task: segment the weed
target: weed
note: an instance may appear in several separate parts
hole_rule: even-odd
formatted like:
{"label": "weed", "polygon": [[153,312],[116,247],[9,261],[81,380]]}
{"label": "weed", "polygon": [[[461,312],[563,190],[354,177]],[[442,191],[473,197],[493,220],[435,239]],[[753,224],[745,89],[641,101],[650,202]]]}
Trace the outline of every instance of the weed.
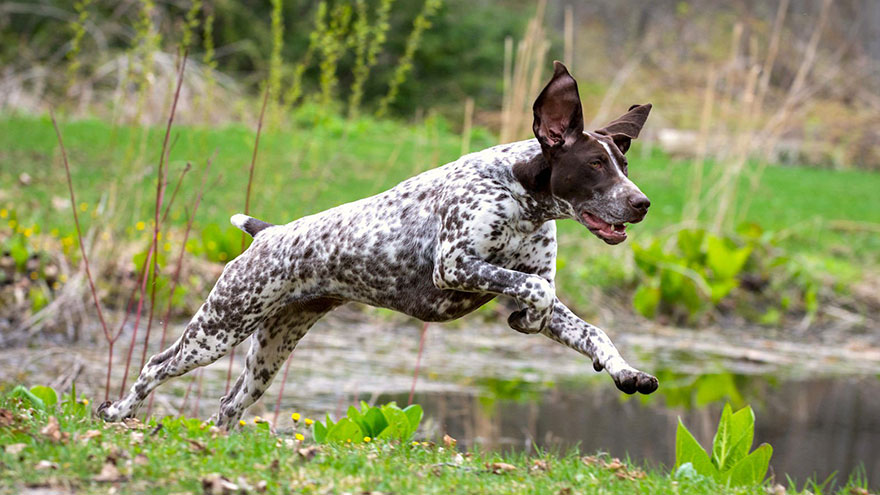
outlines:
{"label": "weed", "polygon": [[313,436],[317,443],[342,443],[363,442],[368,443],[372,440],[396,440],[404,442],[409,440],[416,432],[423,416],[423,409],[418,405],[414,404],[401,409],[393,402],[380,406],[373,407],[362,401],[360,410],[350,405],[346,415],[334,423],[328,414],[326,423],[314,422]]}

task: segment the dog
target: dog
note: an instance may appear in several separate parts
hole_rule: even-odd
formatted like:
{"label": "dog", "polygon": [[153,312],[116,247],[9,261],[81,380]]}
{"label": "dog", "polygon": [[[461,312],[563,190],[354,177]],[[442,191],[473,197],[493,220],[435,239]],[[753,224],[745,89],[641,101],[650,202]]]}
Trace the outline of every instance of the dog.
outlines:
{"label": "dog", "polygon": [[556,266],[556,219],[575,219],[608,245],[626,240],[626,224],[642,221],[651,203],[629,178],[625,153],[641,131],[652,105],[633,105],[627,113],[597,131],[585,131],[577,83],[563,64],[555,61],[553,76],[534,103],[534,139],[488,148],[409,179],[383,193],[302,218],[285,225],[274,225],[237,213],[230,222],[255,238],[250,248],[225,266],[220,278],[179,339],[167,349],[151,357],[127,395],[115,403],[105,402],[97,411],[105,420],[116,421],[133,416],[149,393],[165,381],[216,361],[251,335],[245,369],[221,401],[214,423],[225,428],[238,422],[246,409],[261,397],[297,343],[320,317],[345,302],[354,301],[398,311],[424,321],[439,322],[457,319],[502,294],[514,299],[521,308],[509,315],[508,326],[525,334],[542,334],[591,358],[595,371],[607,370],[621,392],[650,394],[658,388],[657,378],[629,366],[603,331],[579,318],[555,296],[554,281]]}

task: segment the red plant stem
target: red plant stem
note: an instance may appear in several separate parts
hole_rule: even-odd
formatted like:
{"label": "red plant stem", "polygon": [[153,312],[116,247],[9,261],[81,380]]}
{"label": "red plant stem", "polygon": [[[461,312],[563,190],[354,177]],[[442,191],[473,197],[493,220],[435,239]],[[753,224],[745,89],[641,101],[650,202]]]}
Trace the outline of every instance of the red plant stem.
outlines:
{"label": "red plant stem", "polygon": [[[168,301],[162,322],[162,331],[159,349],[164,349],[167,335],[167,331],[172,305],[173,295],[178,285],[186,246],[192,227],[196,213],[202,198],[213,159],[216,154],[216,150],[214,155],[207,160],[206,167],[203,173],[203,178],[192,209],[192,214],[188,214],[187,224],[176,262],[175,270],[170,289]],[[153,399],[152,394],[148,406],[146,416],[149,417],[152,411]],[[181,411],[183,410],[183,406],[181,406]],[[189,389],[186,390],[188,395]]]}
{"label": "red plant stem", "polygon": [[50,116],[58,141],[61,152],[66,174],[66,178],[70,196],[73,215],[80,249],[83,260],[84,266],[93,300],[105,338],[110,344],[110,358],[108,359],[107,378],[108,385],[105,389],[105,400],[107,400],[109,393],[109,383],[112,359],[113,341],[109,330],[104,319],[94,283],[91,273],[87,255],[84,246],[82,234],[77,212],[77,208],[68,159],[60,130],[55,119],[54,113],[50,108]]}
{"label": "red plant stem", "polygon": [[167,219],[168,215],[180,189],[183,179],[187,172],[189,172],[192,166],[190,162],[187,162],[185,167],[181,171],[181,173],[176,184],[175,188],[169,201],[165,208],[162,218],[161,223],[163,224]]}
{"label": "red plant stem", "polygon": [[194,403],[193,417],[199,417],[200,405],[201,395],[202,397],[203,384],[204,368],[198,368],[198,382],[196,399]]}
{"label": "red plant stem", "polygon": [[[188,385],[185,391],[181,405],[178,411],[178,415],[184,415],[189,396],[191,391],[192,387],[196,380],[194,376],[193,376]],[[152,404],[152,396],[151,400],[150,407]],[[147,415],[149,418],[149,411]],[[201,368],[198,369],[201,371]]]}
{"label": "red plant stem", "polygon": [[[258,123],[255,141],[249,171],[249,175],[246,192],[246,199],[244,212],[245,216],[249,214],[251,191],[261,132],[263,124],[264,115],[268,100],[269,89],[267,84],[265,91]],[[229,355],[229,361],[225,389],[224,393],[228,393],[230,387],[232,372],[232,368],[236,349],[234,346]],[[242,232],[240,252],[245,251],[246,238],[246,234]]]}
{"label": "red plant stem", "polygon": [[288,375],[289,369],[292,359],[292,352],[287,360],[282,378],[278,395],[276,399],[273,421],[273,425],[277,428],[277,424],[285,385]]}
{"label": "red plant stem", "polygon": [[426,334],[428,326],[428,322],[424,322],[420,337],[419,347],[411,388],[408,399],[408,405],[412,405],[417,379],[419,374],[421,358],[423,353],[424,346]]}
{"label": "red plant stem", "polygon": [[[188,53],[185,50],[178,75],[177,84],[167,123],[158,165],[156,195],[154,215],[154,223],[151,252],[152,256],[152,272],[153,286],[151,290],[151,302],[148,323],[146,332],[145,343],[148,342],[152,321],[158,261],[158,240],[160,224],[160,213],[166,184],[165,179],[165,170],[164,166],[167,159],[169,139],[182,85]],[[139,295],[138,311],[132,337],[132,341],[127,355],[125,371],[122,378],[122,384],[119,397],[123,395],[130,365],[142,307],[144,292],[143,287]],[[143,279],[146,283],[146,275]]]}
{"label": "red plant stem", "polygon": [[[130,368],[130,364],[134,349],[144,302],[144,295],[149,274],[145,270],[141,278],[139,286],[139,294],[136,314],[134,326],[127,354],[125,367],[120,388],[119,396],[120,398],[124,396],[127,379]],[[145,266],[149,266],[153,256],[153,247],[150,246],[146,259]],[[117,336],[121,334],[122,329],[121,327],[120,332]]]}

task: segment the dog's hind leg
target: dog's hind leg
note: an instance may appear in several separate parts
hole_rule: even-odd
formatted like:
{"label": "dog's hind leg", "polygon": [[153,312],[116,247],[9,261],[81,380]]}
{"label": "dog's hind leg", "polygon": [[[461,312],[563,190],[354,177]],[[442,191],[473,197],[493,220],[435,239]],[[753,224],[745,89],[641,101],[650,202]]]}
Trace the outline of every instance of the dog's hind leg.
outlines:
{"label": "dog's hind leg", "polygon": [[229,427],[238,422],[244,411],[261,397],[269,386],[276,373],[300,340],[317,320],[341,302],[322,298],[308,301],[291,303],[281,309],[274,315],[266,319],[252,336],[250,349],[246,361],[245,368],[229,392],[221,400],[219,412],[213,418],[218,426]]}
{"label": "dog's hind leg", "polygon": [[235,346],[256,330],[266,316],[275,312],[287,288],[283,278],[265,274],[268,270],[253,259],[254,252],[249,252],[227,264],[220,278],[205,302],[190,321],[181,337],[167,349],[151,357],[126,396],[114,403],[106,402],[99,407],[98,414],[107,421],[115,421],[134,416],[144,400],[153,390],[167,380],[213,362],[225,355]]}

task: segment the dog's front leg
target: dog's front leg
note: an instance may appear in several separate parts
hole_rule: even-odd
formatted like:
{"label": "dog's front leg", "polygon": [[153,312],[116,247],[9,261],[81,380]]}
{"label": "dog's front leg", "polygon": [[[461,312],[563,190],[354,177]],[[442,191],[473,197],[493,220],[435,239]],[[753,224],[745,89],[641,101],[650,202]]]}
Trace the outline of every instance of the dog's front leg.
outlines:
{"label": "dog's front leg", "polygon": [[582,320],[558,300],[555,300],[550,326],[541,333],[591,358],[595,371],[600,371],[604,368],[611,376],[619,389],[628,394],[639,392],[645,394],[650,394],[658,388],[658,381],[655,377],[634,368],[623,359],[609,337],[600,329]]}
{"label": "dog's front leg", "polygon": [[451,259],[447,258],[443,259],[436,265],[433,275],[434,285],[441,289],[449,289],[470,292],[487,293],[510,296],[527,307],[510,315],[508,322],[511,327],[523,333],[538,333],[549,326],[554,307],[555,289],[549,281],[539,276],[495,266],[475,256],[461,255]]}

